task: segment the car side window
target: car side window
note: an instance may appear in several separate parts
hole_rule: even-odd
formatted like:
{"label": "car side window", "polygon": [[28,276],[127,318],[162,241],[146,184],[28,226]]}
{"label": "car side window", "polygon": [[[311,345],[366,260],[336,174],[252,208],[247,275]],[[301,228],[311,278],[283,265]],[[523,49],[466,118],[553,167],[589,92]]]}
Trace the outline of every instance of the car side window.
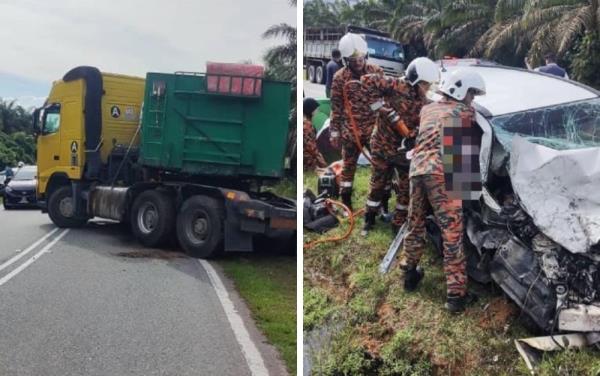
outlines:
{"label": "car side window", "polygon": [[60,125],[60,104],[53,104],[45,109],[43,116],[43,134],[47,135],[48,134],[52,134],[58,132]]}

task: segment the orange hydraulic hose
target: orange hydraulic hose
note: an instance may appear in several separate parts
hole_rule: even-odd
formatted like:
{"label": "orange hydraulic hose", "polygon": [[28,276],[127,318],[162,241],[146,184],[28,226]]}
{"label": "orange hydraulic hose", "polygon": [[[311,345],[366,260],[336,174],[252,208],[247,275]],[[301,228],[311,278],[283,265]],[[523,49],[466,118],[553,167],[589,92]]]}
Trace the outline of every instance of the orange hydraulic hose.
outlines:
{"label": "orange hydraulic hose", "polygon": [[[326,199],[326,203],[328,207],[329,213],[335,216],[335,214],[331,208],[332,206],[336,206],[341,207],[344,212],[348,214],[349,225],[348,228],[344,234],[337,236],[330,237],[322,239],[318,239],[309,243],[305,243],[303,247],[305,250],[309,250],[318,244],[329,242],[341,241],[348,238],[352,232],[355,224],[355,218],[363,213],[365,209],[361,209],[354,213],[345,205],[341,202],[329,199]],[[337,220],[341,222],[339,218]]]}
{"label": "orange hydraulic hose", "polygon": [[363,147],[360,141],[360,137],[359,133],[358,128],[355,121],[350,103],[348,97],[347,90],[347,86],[351,83],[359,83],[357,84],[362,85],[361,81],[355,80],[349,80],[344,86],[343,91],[344,103],[344,107],[346,114],[349,119],[351,127],[352,132],[355,140],[355,143],[359,150],[367,159],[371,164],[374,164],[372,160],[368,154],[364,152]]}

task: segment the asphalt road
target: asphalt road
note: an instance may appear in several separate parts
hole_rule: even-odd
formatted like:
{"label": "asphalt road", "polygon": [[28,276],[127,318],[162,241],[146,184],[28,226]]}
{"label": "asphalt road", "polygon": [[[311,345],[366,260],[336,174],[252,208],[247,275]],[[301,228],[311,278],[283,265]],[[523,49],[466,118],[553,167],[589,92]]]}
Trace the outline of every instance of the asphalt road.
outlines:
{"label": "asphalt road", "polygon": [[[264,344],[265,339],[255,328],[246,308],[233,290],[230,282],[212,268],[176,252],[144,249],[119,224],[97,221],[81,229],[56,229],[47,216],[32,210],[5,211],[0,208],[0,375],[242,375],[261,374],[261,369],[273,375],[285,374],[285,369],[272,347]],[[224,312],[239,311],[238,321],[229,319]],[[253,354],[244,345],[244,340],[254,345],[258,352]],[[223,290],[230,299],[231,307],[222,302]],[[239,335],[240,322],[246,329],[247,338]],[[226,288],[220,290],[214,275]]]}

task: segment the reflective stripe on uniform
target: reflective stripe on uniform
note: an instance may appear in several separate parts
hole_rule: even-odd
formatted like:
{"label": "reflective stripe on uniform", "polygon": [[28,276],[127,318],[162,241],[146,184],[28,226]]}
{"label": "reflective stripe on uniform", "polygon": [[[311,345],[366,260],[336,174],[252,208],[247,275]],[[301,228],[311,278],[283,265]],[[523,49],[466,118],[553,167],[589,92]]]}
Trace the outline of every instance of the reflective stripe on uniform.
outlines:
{"label": "reflective stripe on uniform", "polygon": [[396,207],[396,209],[401,210],[407,210],[408,208],[409,207],[405,205],[397,204]]}
{"label": "reflective stripe on uniform", "polygon": [[352,182],[346,182],[342,181],[340,184],[340,186],[345,188],[350,187],[352,187]]}
{"label": "reflective stripe on uniform", "polygon": [[376,111],[380,109],[384,104],[382,100],[380,100],[370,105],[371,110],[375,112]]}
{"label": "reflective stripe on uniform", "polygon": [[376,207],[380,206],[381,201],[375,201],[367,200],[366,202],[367,206],[372,207]]}

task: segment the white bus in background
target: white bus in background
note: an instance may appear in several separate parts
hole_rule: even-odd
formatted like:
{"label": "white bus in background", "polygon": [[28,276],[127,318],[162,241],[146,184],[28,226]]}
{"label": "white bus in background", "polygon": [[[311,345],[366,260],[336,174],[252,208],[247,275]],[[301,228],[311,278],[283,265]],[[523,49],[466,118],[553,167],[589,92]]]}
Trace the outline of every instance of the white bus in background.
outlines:
{"label": "white bus in background", "polygon": [[304,66],[307,72],[308,80],[314,83],[325,84],[325,69],[326,65],[331,59],[331,51],[338,46],[339,41],[343,35],[349,32],[355,33],[361,35],[367,43],[369,55],[369,62],[380,66],[387,75],[400,76],[404,70],[404,50],[401,43],[391,38],[389,34],[376,30],[362,27],[352,26],[338,27],[306,28],[304,31]]}

